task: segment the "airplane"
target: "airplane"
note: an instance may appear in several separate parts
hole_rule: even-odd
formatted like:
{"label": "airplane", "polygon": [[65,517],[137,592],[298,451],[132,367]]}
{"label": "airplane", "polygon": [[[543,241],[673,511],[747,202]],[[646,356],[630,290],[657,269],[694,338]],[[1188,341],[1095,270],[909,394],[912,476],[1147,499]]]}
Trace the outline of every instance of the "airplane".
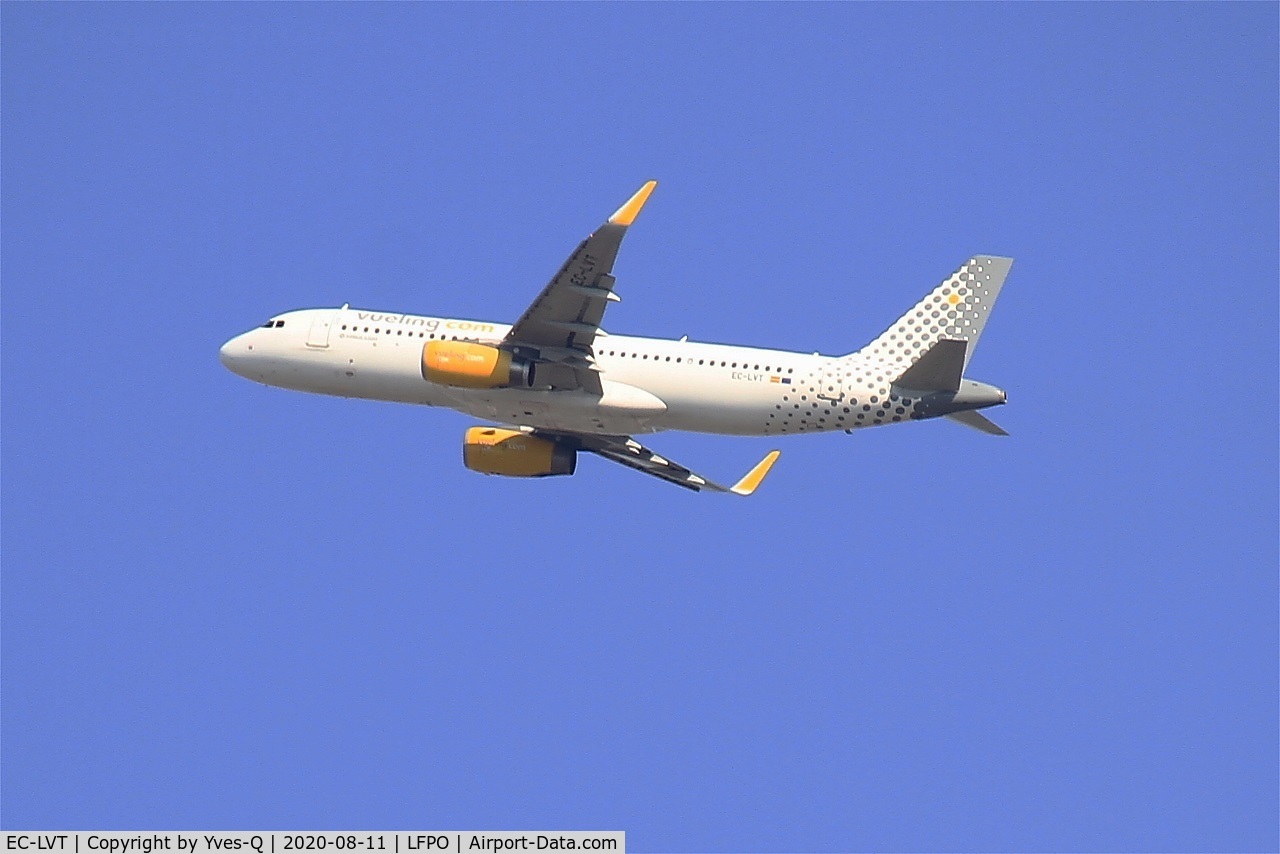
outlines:
{"label": "airplane", "polygon": [[978,411],[1007,402],[1004,390],[963,376],[1013,259],[991,255],[974,255],[864,348],[841,356],[609,334],[600,325],[607,306],[618,301],[612,270],[622,239],[657,184],[650,180],[578,246],[514,325],[343,307],[287,311],[223,344],[219,358],[231,372],[266,385],[321,394],[451,408],[489,423],[467,429],[463,439],[463,465],[490,476],[533,477],[573,475],[579,452],[589,452],[691,490],[752,495],[780,455],[774,449],[732,486],[722,486],[644,447],[633,437],[671,430],[742,436],[775,436],[852,430],[942,416],[991,435],[1008,435]]}

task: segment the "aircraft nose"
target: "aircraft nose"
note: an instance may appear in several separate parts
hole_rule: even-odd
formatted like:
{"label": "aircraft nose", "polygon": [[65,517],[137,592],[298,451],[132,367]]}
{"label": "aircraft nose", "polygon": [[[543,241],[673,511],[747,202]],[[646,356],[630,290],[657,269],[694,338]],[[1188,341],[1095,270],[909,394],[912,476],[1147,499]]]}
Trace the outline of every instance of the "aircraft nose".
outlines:
{"label": "aircraft nose", "polygon": [[251,346],[244,341],[245,336],[241,335],[231,339],[222,345],[219,351],[219,360],[229,370],[244,377]]}

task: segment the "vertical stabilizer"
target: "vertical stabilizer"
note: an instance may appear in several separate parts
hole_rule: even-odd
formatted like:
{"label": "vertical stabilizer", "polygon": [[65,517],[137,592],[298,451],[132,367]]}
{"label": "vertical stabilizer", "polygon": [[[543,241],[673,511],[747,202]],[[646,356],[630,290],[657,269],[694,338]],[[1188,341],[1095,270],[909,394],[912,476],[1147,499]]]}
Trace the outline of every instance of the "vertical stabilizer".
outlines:
{"label": "vertical stabilizer", "polygon": [[1012,258],[984,255],[978,255],[971,258],[878,337],[860,351],[858,355],[874,358],[891,366],[899,366],[904,370],[914,364],[940,339],[968,342],[963,365],[971,358],[983,328],[1013,262]]}

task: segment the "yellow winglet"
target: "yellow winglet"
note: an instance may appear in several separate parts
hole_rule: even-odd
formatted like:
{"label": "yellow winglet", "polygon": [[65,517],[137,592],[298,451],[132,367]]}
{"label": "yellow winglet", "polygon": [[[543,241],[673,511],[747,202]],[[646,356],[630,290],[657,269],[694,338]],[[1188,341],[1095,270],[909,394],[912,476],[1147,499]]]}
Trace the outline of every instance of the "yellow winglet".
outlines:
{"label": "yellow winglet", "polygon": [[622,206],[609,218],[608,222],[615,225],[630,226],[656,186],[656,181],[651,180],[647,182]]}
{"label": "yellow winglet", "polygon": [[745,496],[751,495],[764,479],[780,455],[780,451],[772,450],[736,484],[729,490],[736,494]]}

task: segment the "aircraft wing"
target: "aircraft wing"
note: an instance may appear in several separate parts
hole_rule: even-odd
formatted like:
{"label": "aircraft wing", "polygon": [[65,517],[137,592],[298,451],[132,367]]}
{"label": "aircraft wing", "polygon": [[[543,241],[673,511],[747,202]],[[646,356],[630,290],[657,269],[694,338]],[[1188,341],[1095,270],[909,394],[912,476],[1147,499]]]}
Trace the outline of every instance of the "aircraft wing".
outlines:
{"label": "aircraft wing", "polygon": [[599,394],[601,390],[592,348],[606,305],[619,299],[613,292],[614,279],[611,271],[623,237],[656,185],[656,181],[648,181],[600,227],[583,241],[512,327],[503,342],[504,347],[539,362],[538,376],[556,389],[570,390],[583,389]]}
{"label": "aircraft wing", "polygon": [[611,436],[588,434],[548,434],[538,431],[541,435],[573,442],[581,449],[685,488],[696,491],[707,490],[746,496],[752,494],[768,473],[780,454],[777,450],[771,451],[732,487],[726,487],[695,474],[690,470],[651,451],[629,436]]}

